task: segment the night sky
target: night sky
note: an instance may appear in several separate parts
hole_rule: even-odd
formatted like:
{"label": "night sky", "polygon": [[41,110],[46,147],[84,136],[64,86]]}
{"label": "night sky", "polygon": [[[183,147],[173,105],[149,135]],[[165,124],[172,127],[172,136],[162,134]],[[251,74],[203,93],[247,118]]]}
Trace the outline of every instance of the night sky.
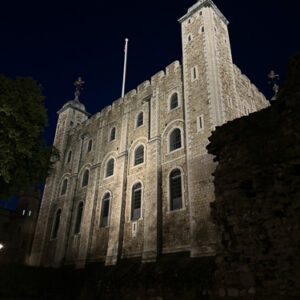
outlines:
{"label": "night sky", "polygon": [[[57,117],[56,113],[66,102],[74,97],[73,81],[80,75],[86,83],[80,99],[85,105],[88,112],[94,114],[121,96],[121,92],[124,52],[124,38],[129,37],[126,91],[131,90],[174,61],[182,58],[180,24],[176,21],[186,13],[188,8],[194,4],[197,0],[175,1],[168,0],[136,1],[85,1],[81,2],[43,0],[38,2],[26,1],[13,1],[1,3],[0,14],[0,34],[1,38],[0,57],[0,73],[10,77],[21,76],[30,76],[43,86],[43,91],[50,125],[45,129],[45,137],[48,144],[52,144],[54,136]],[[214,2],[229,21],[229,33],[231,42],[233,61],[269,99],[273,94],[266,75],[273,69],[283,78],[285,77],[288,58],[300,48],[299,33],[299,12],[297,0],[254,0],[248,1],[226,0],[215,0]]]}

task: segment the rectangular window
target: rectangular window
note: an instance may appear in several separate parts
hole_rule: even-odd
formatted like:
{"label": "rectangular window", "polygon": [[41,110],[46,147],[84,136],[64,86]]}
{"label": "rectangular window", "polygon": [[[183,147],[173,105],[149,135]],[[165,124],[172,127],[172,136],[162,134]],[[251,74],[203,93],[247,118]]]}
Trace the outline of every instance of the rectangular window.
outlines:
{"label": "rectangular window", "polygon": [[102,206],[103,204],[102,209],[102,214],[100,227],[106,227],[108,223],[109,207],[109,201],[110,203],[109,199],[105,200],[104,199]]}
{"label": "rectangular window", "polygon": [[141,206],[141,189],[137,189],[139,190],[135,190],[133,194],[132,211],[132,220],[136,220],[140,218]]}
{"label": "rectangular window", "polygon": [[192,81],[196,80],[197,78],[198,80],[198,75],[197,66],[196,66],[192,68]]}
{"label": "rectangular window", "polygon": [[204,122],[203,115],[201,115],[197,117],[197,132],[203,131],[204,129]]}
{"label": "rectangular window", "polygon": [[177,169],[173,171],[170,176],[170,194],[171,198],[170,205],[170,210],[174,210],[181,209],[182,207],[182,197],[181,178],[181,174],[179,170]]}

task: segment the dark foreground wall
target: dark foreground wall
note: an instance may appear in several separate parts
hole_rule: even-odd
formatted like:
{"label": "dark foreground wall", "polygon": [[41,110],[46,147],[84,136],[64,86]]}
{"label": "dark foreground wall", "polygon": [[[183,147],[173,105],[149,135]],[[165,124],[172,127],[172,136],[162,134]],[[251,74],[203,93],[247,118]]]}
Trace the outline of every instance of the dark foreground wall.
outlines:
{"label": "dark foreground wall", "polygon": [[246,294],[261,295],[263,299],[290,299],[296,296],[300,297],[300,54],[290,61],[288,76],[280,90],[277,101],[272,102],[272,106],[264,110],[228,123],[215,131],[210,139],[211,143],[208,147],[209,153],[214,154],[219,164],[215,172],[215,188],[216,200],[212,205],[212,214],[219,229],[220,237],[220,252],[217,258],[217,270],[216,274],[217,288],[221,294],[230,293],[239,297]]}
{"label": "dark foreground wall", "polygon": [[170,299],[208,299],[208,291],[212,290],[211,279],[214,272],[214,258],[190,259],[187,254],[177,254],[161,257],[157,263],[142,264],[138,261],[132,260],[125,260],[115,267],[105,267],[101,264],[94,264],[89,266],[83,270],[76,270],[71,268],[58,270],[24,267],[13,265],[0,266],[0,299],[11,299],[76,300],[89,299],[87,300],[102,299],[126,299],[130,300],[141,299],[163,300]]}

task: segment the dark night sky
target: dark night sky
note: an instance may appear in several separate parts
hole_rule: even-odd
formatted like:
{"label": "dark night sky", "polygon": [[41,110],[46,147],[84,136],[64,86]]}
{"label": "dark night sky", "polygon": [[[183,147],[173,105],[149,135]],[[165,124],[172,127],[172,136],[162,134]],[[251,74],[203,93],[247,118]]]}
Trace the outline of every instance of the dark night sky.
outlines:
{"label": "dark night sky", "polygon": [[[181,39],[180,26],[177,20],[186,13],[188,8],[194,4],[197,0],[175,1],[168,0],[136,1],[131,0],[125,1],[87,1],[77,2],[44,0],[36,2],[28,1],[13,1],[1,3],[0,12],[0,35],[1,39],[0,56],[0,73],[10,77],[21,76],[30,76],[42,84],[50,125],[46,128],[45,135],[48,144],[52,144],[57,118],[56,113],[64,103],[73,98],[73,83],[80,74],[86,82],[80,100],[86,105],[87,111],[93,114],[120,97],[122,81],[124,38],[129,37],[128,63],[126,91],[133,89],[140,83],[146,80],[175,60],[181,60]],[[229,21],[229,31],[234,62],[269,99],[273,95],[266,76],[271,69],[275,69],[284,79],[288,58],[300,48],[298,0],[254,0],[248,1],[226,0],[215,0],[214,2]]]}

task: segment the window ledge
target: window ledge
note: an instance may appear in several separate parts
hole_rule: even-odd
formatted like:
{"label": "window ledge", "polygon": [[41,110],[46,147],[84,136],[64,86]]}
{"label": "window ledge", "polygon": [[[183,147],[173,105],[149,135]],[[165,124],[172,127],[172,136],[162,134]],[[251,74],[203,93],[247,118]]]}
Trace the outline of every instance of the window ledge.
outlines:
{"label": "window ledge", "polygon": [[132,168],[133,169],[137,168],[141,166],[145,165],[145,160],[144,162],[136,165],[133,165]]}
{"label": "window ledge", "polygon": [[146,124],[141,124],[143,125],[137,126],[139,127],[135,126],[135,130],[139,129],[146,126],[144,125]]}
{"label": "window ledge", "polygon": [[138,218],[140,219],[136,219],[134,220],[130,219],[127,223],[132,223],[140,221],[144,219],[143,217]]}
{"label": "window ledge", "polygon": [[167,215],[172,214],[178,212],[186,211],[186,207],[182,207],[184,208],[173,210],[168,210],[166,213]]}
{"label": "window ledge", "polygon": [[180,147],[182,148],[179,148],[175,150],[170,151],[165,155],[169,155],[177,152],[184,149],[184,147]]}
{"label": "window ledge", "polygon": [[172,109],[169,108],[168,113],[169,111],[169,113],[174,111],[182,107],[180,106],[182,105],[178,105],[178,106]]}

